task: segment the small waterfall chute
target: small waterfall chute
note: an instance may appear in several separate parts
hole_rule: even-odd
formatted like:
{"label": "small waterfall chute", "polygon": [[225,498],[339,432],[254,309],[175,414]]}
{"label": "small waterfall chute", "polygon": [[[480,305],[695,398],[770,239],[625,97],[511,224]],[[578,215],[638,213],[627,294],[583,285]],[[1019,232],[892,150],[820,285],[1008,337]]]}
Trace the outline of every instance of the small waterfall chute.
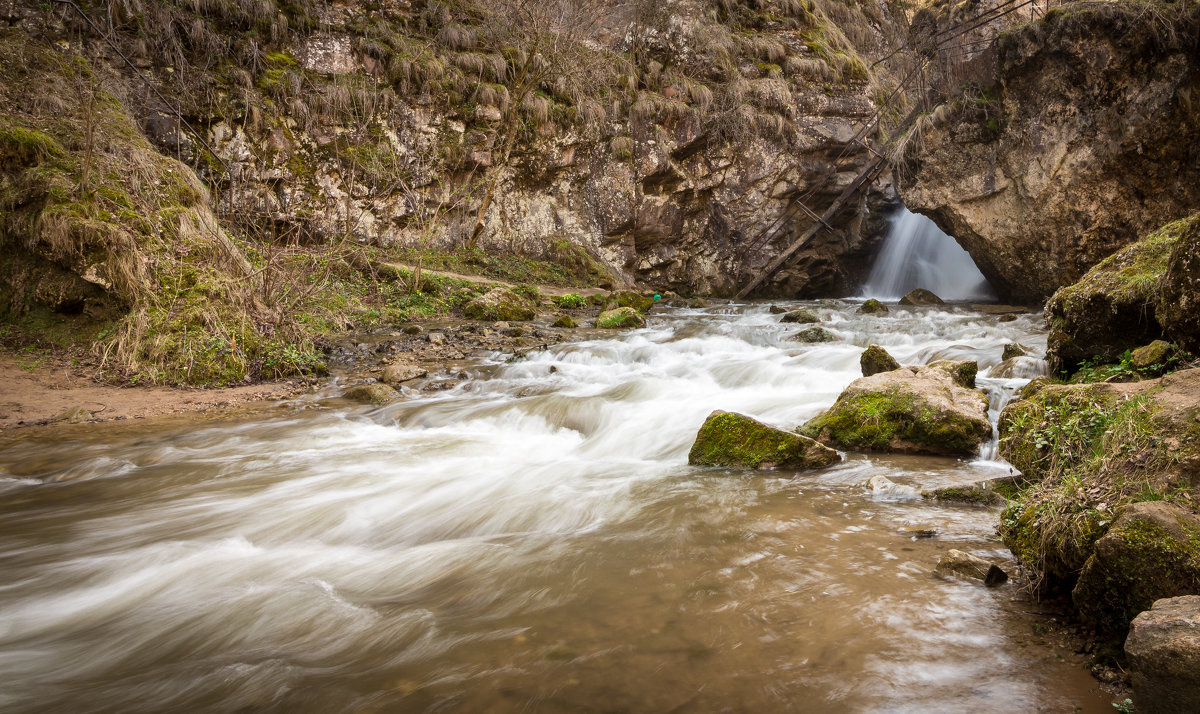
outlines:
{"label": "small waterfall chute", "polygon": [[950,236],[941,231],[931,219],[902,208],[892,219],[891,227],[862,292],[862,296],[888,300],[898,299],[915,288],[924,288],[949,301],[987,300],[996,298],[993,290],[968,253]]}

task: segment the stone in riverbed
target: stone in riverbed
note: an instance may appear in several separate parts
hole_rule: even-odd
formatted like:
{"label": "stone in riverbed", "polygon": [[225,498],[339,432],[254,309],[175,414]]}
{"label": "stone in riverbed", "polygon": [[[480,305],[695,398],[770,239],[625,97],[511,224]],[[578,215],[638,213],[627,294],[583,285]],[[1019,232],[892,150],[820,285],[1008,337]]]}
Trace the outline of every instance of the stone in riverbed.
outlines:
{"label": "stone in riverbed", "polygon": [[689,453],[689,463],[694,465],[737,466],[756,468],[814,469],[827,467],[841,460],[841,456],[835,451],[809,438],[769,426],[745,415],[717,410],[711,413],[703,424]]}
{"label": "stone in riverbed", "polygon": [[1012,358],[1022,356],[1026,356],[1030,353],[1028,348],[1018,343],[1010,343],[1004,345],[1002,353],[1002,361],[1006,361]]}
{"label": "stone in riverbed", "polygon": [[952,549],[942,556],[934,571],[935,575],[943,578],[960,577],[982,581],[985,585],[992,586],[1002,584],[1008,580],[1008,575],[1002,568],[987,560],[959,550]]}
{"label": "stone in riverbed", "polygon": [[941,305],[945,304],[941,298],[927,289],[917,288],[908,293],[899,300],[899,304],[907,306],[936,305]]}
{"label": "stone in riverbed", "polygon": [[371,383],[358,385],[347,390],[340,396],[345,399],[366,404],[379,405],[385,404],[399,397],[399,393],[387,385],[380,383]]}
{"label": "stone in riverbed", "polygon": [[860,367],[864,377],[868,377],[879,373],[892,371],[902,367],[885,349],[877,345],[872,344],[867,347],[860,356]]}
{"label": "stone in riverbed", "polygon": [[811,327],[800,331],[787,338],[791,341],[810,343],[817,343],[834,341],[838,338],[833,333],[820,327]]}
{"label": "stone in riverbed", "polygon": [[923,497],[941,502],[991,507],[1004,505],[1007,501],[1003,496],[990,488],[986,481],[982,484],[973,484],[945,487],[923,492]]}
{"label": "stone in riverbed", "polygon": [[819,317],[812,311],[805,309],[799,309],[787,313],[783,315],[780,321],[782,323],[812,323],[820,321]]}
{"label": "stone in riverbed", "polygon": [[618,291],[608,295],[603,306],[605,311],[626,307],[632,308],[642,314],[648,313],[655,305],[655,301],[651,295],[640,294],[633,291]]}
{"label": "stone in riverbed", "polygon": [[1138,712],[1173,714],[1189,714],[1200,711],[1200,596],[1193,595],[1157,600],[1150,610],[1141,612],[1132,622],[1124,648],[1130,664],[1135,707]]}
{"label": "stone in riverbed", "polygon": [[860,314],[885,314],[889,312],[889,308],[877,299],[867,299],[857,311]]}
{"label": "stone in riverbed", "polygon": [[980,391],[963,386],[961,373],[971,371],[955,362],[944,362],[921,367],[910,367],[861,378],[851,383],[828,411],[805,424],[799,432],[840,448],[874,451],[957,456],[972,456],[993,432],[987,413],[987,399]]}
{"label": "stone in riverbed", "polygon": [[788,309],[785,307],[777,305],[771,305],[767,311],[771,314],[784,314],[788,312]]}
{"label": "stone in riverbed", "polygon": [[426,376],[428,371],[414,365],[401,362],[396,362],[386,365],[383,369],[380,377],[380,381],[389,385],[395,385],[418,378]]}
{"label": "stone in riverbed", "polygon": [[596,327],[602,329],[629,329],[645,327],[646,321],[637,310],[632,307],[620,307],[615,309],[604,311],[597,317]]}
{"label": "stone in riverbed", "polygon": [[551,325],[551,327],[560,328],[566,328],[568,329],[577,327],[575,321],[568,315],[560,315]]}

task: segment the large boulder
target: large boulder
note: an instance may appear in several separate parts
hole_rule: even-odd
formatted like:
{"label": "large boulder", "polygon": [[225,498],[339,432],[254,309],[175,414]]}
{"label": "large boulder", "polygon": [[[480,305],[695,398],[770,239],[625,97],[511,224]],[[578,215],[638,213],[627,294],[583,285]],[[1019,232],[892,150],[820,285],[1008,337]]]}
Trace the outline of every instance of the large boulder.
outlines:
{"label": "large boulder", "polygon": [[1182,348],[1194,352],[1200,352],[1200,212],[1176,224],[1179,234],[1167,261],[1166,271],[1162,278],[1158,303],[1155,313],[1167,336]]}
{"label": "large boulder", "polygon": [[814,469],[827,467],[840,461],[841,457],[837,452],[809,438],[772,427],[747,416],[718,410],[711,413],[704,422],[689,453],[689,463],[694,465],[737,466],[756,468]]}
{"label": "large boulder", "polygon": [[860,354],[860,368],[863,376],[868,377],[880,373],[900,369],[901,364],[883,348],[877,345],[871,344]]}
{"label": "large boulder", "polygon": [[943,305],[946,303],[941,298],[931,291],[921,288],[916,288],[909,292],[899,300],[899,304],[907,306],[938,305]]}
{"label": "large boulder", "polygon": [[496,287],[484,294],[466,303],[463,308],[464,315],[471,319],[494,322],[499,321],[526,321],[533,320],[536,314],[534,308],[525,300],[510,289],[503,287]]}
{"label": "large boulder", "polygon": [[988,402],[983,392],[962,385],[962,363],[948,361],[921,367],[910,367],[863,377],[852,382],[828,411],[805,424],[800,432],[840,448],[860,450],[959,456],[973,456],[993,432],[987,414]]}
{"label": "large boulder", "polygon": [[646,321],[634,307],[620,307],[618,308],[604,311],[597,317],[596,327],[602,329],[629,329],[645,327]]}
{"label": "large boulder", "polygon": [[1126,507],[1104,536],[1096,541],[1093,554],[1086,562],[1072,595],[1075,605],[1083,619],[1104,632],[1122,632],[1139,612],[1149,609],[1156,600],[1183,595],[1200,595],[1200,515],[1166,501],[1136,502]]}
{"label": "large boulder", "polygon": [[1142,612],[1132,621],[1124,649],[1129,661],[1136,711],[1154,714],[1190,714],[1200,711],[1200,596],[1193,595],[1157,600],[1150,609]]}

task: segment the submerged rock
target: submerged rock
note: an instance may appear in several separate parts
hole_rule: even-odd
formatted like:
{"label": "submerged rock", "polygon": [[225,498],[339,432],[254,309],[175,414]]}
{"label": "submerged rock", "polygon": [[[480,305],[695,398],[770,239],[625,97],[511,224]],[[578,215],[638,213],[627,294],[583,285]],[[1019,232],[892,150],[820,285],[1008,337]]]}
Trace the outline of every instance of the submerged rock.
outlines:
{"label": "submerged rock", "polygon": [[1192,595],[1157,600],[1150,609],[1142,612],[1133,619],[1124,649],[1129,661],[1136,711],[1157,714],[1190,714],[1200,711],[1200,596]]}
{"label": "submerged rock", "polygon": [[885,314],[889,312],[888,307],[876,299],[867,299],[857,311],[860,314]]}
{"label": "submerged rock", "polygon": [[841,460],[841,456],[835,451],[809,438],[770,426],[744,415],[721,411],[713,411],[703,424],[689,453],[689,463],[694,465],[739,466],[758,468],[814,469],[827,467]]}
{"label": "submerged rock", "polygon": [[1006,501],[1005,497],[992,489],[988,481],[981,484],[950,486],[923,492],[923,496],[928,499],[933,499],[940,502],[959,503],[970,505],[991,507],[1004,505]]}
{"label": "submerged rock", "polygon": [[1177,505],[1157,501],[1134,503],[1126,507],[1104,536],[1095,542],[1094,552],[1084,566],[1071,596],[1083,619],[1105,632],[1122,632],[1133,618],[1161,598],[1200,594],[1200,516]]}
{"label": "submerged rock", "polygon": [[381,383],[371,383],[358,385],[347,390],[340,396],[345,399],[366,404],[379,405],[385,404],[400,397],[399,393],[391,387]]}
{"label": "submerged rock", "polygon": [[780,320],[781,323],[810,323],[819,322],[820,318],[812,311],[805,309],[799,309],[785,313]]}
{"label": "submerged rock", "polygon": [[958,550],[952,549],[942,556],[934,570],[935,575],[944,578],[959,577],[978,580],[989,586],[1000,585],[1008,580],[1008,574],[997,565],[980,557]]}
{"label": "submerged rock", "polygon": [[645,327],[646,321],[637,310],[631,307],[620,307],[602,312],[597,318],[596,327],[602,329],[629,329]]}
{"label": "submerged rock", "polygon": [[946,303],[938,296],[929,290],[918,288],[911,291],[899,300],[899,304],[907,306],[936,305],[942,305]]}
{"label": "submerged rock", "polygon": [[832,332],[820,327],[810,327],[791,335],[788,339],[792,341],[811,343],[820,343],[834,341],[838,338]]}
{"label": "submerged rock", "polygon": [[887,372],[899,369],[902,365],[883,348],[877,345],[871,344],[860,354],[860,366],[863,377],[868,377],[878,373]]}
{"label": "submerged rock", "polygon": [[466,303],[463,308],[464,315],[471,319],[486,321],[528,321],[534,319],[535,311],[526,301],[510,289],[503,287],[498,287]]}
{"label": "submerged rock", "polygon": [[874,451],[968,456],[977,453],[979,447],[991,436],[992,428],[987,416],[987,399],[980,391],[964,387],[948,367],[931,365],[894,370],[861,378],[851,383],[828,411],[805,424],[800,432],[841,448]]}

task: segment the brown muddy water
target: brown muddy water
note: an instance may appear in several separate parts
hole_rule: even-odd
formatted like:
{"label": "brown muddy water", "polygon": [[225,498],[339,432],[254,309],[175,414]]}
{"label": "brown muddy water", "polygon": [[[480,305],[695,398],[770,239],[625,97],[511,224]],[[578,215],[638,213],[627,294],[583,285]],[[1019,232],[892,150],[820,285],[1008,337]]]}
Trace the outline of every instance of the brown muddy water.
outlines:
{"label": "brown muddy water", "polygon": [[[810,303],[840,340],[813,346],[786,340],[795,330],[757,304],[657,313],[644,330],[554,348],[512,364],[499,354],[475,366],[475,377],[450,392],[409,392],[405,401],[372,410],[313,400],[292,402],[250,421],[186,424],[176,421],[18,436],[0,444],[0,710],[7,712],[965,712],[1112,712],[1109,701],[1070,651],[1039,646],[1031,634],[1044,621],[1010,584],[994,589],[931,576],[939,555],[951,547],[1003,558],[995,511],[925,502],[919,490],[1006,474],[991,445],[975,460],[849,455],[843,464],[821,472],[752,472],[689,467],[685,457],[698,426],[712,409],[738,410],[788,428],[820,413],[858,373],[858,353],[870,341],[884,345],[905,364],[948,358],[976,358],[996,409],[1025,379],[988,377],[1007,341],[1045,349],[1038,315],[1007,322],[963,307],[894,309],[888,318],[858,317],[851,301]],[[882,473],[900,487],[874,492],[858,484]]]}

